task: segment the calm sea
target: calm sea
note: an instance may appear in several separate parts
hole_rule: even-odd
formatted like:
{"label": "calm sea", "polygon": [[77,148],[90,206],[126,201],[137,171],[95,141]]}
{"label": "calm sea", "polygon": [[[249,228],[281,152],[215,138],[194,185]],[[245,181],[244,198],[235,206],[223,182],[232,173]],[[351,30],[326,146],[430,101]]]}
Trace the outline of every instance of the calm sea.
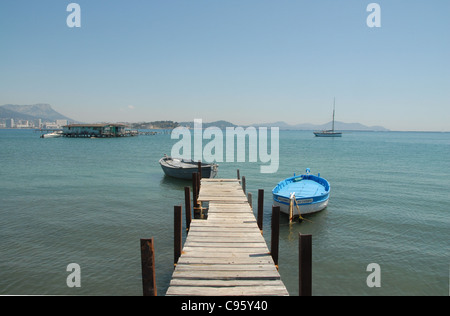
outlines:
{"label": "calm sea", "polygon": [[[0,130],[0,294],[129,295],[142,295],[139,238],[155,237],[158,295],[165,295],[173,270],[173,206],[183,204],[183,187],[190,184],[165,177],[157,161],[165,153],[170,154],[174,142],[168,134],[115,139],[40,139],[38,134],[28,130]],[[280,131],[280,167],[276,174],[260,174],[258,163],[220,163],[219,177],[236,177],[236,169],[246,176],[248,189],[256,197],[258,189],[265,189],[264,237],[270,243],[271,190],[280,180],[310,168],[313,174],[319,173],[331,183],[332,191],[328,208],[308,218],[312,221],[289,226],[287,217],[282,217],[280,239],[280,273],[291,295],[298,294],[298,232],[313,234],[313,295],[449,295],[450,249],[450,133],[362,132],[348,132],[340,139],[315,138],[310,131]],[[378,263],[381,269],[381,288],[369,288],[365,282],[369,274],[366,270],[369,263]],[[81,288],[69,288],[65,282],[69,274],[66,269],[71,262],[81,266]]]}

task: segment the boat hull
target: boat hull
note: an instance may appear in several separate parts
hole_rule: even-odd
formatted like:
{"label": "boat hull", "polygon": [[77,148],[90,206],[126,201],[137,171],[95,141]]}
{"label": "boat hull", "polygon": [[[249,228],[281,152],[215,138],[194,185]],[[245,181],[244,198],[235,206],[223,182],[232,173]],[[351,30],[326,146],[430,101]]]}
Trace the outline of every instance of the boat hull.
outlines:
{"label": "boat hull", "polygon": [[40,137],[43,138],[56,138],[63,137],[62,133],[57,133],[56,132],[52,133],[44,134]]}
{"label": "boat hull", "polygon": [[[192,180],[192,174],[198,172],[198,165],[191,161],[179,160],[184,162],[178,166],[176,165],[170,165],[171,157],[167,157],[163,158],[159,161],[162,169],[166,176],[175,178],[188,180]],[[214,178],[217,174],[217,170],[218,166],[214,164],[202,164],[202,178]]]}
{"label": "boat hull", "polygon": [[314,135],[317,137],[342,137],[342,133],[340,132],[314,132]]}
{"label": "boat hull", "polygon": [[[300,213],[302,216],[306,214],[312,214],[320,211],[326,208],[328,205],[329,200],[327,199],[324,201],[315,203],[305,204],[298,204],[300,211]],[[289,207],[290,209],[289,203],[284,203],[280,201],[278,201],[274,199],[274,201],[273,205],[275,206],[279,206],[280,207],[280,211],[288,215],[290,214],[290,212]],[[296,207],[294,206],[293,216],[299,216],[298,211]]]}
{"label": "boat hull", "polygon": [[[287,214],[290,214],[290,197],[293,192],[295,195],[296,203],[293,203],[293,215],[295,216],[309,214],[321,211],[327,207],[330,194],[330,186],[327,180],[318,176],[307,174],[306,175],[296,176],[283,180],[272,190],[273,198],[273,204],[280,207],[280,211]],[[300,215],[297,206],[298,205],[300,211]]]}

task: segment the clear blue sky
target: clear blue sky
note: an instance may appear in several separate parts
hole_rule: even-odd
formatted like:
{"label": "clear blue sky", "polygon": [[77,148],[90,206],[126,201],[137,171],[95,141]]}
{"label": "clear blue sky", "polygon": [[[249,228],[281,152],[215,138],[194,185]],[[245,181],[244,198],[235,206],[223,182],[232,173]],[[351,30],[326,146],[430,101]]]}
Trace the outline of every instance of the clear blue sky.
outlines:
{"label": "clear blue sky", "polygon": [[[292,124],[303,123],[323,124],[331,119],[333,97],[336,97],[337,121],[358,122],[367,125],[381,125],[394,130],[450,130],[450,1],[446,0],[313,0],[107,0],[82,0],[74,1],[52,0],[1,0],[0,8],[0,104],[22,104],[49,103],[58,111],[79,121],[145,121],[162,120],[191,121],[195,118],[211,121],[222,119],[241,124],[285,121]],[[71,1],[81,5],[81,28],[68,29],[66,7]],[[368,28],[366,7],[371,1],[381,5],[381,28]]]}

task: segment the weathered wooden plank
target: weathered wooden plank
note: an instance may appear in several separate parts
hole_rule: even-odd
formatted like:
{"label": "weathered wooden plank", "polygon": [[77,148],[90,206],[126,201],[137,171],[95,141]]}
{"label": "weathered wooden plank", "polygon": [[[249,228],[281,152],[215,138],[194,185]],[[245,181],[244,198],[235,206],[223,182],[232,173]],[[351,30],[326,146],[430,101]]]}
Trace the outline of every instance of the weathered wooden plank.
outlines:
{"label": "weathered wooden plank", "polygon": [[203,244],[210,243],[245,243],[258,244],[262,243],[265,244],[265,241],[258,236],[255,234],[252,236],[243,237],[237,236],[213,236],[215,237],[209,236],[190,236],[189,241],[191,243],[205,243]]}
{"label": "weathered wooden plank", "polygon": [[212,214],[232,214],[236,213],[241,214],[245,214],[252,215],[253,213],[251,209],[247,208],[246,204],[242,204],[238,205],[229,203],[230,207],[226,207],[227,204],[223,204],[219,207],[210,205],[208,209],[208,212]]}
{"label": "weathered wooden plank", "polygon": [[253,212],[249,208],[245,208],[245,205],[246,204],[240,204],[244,207],[239,208],[234,204],[228,204],[232,207],[226,208],[225,206],[221,206],[220,208],[215,206],[211,206],[207,209],[209,214],[213,214],[227,216],[233,216],[231,215],[237,216],[242,215],[242,216],[246,215],[250,216],[254,216]]}
{"label": "weathered wooden plank", "polygon": [[203,195],[199,195],[198,197],[198,201],[200,202],[209,201],[219,201],[222,203],[248,203],[247,198],[245,197],[232,197],[234,196],[227,197],[207,196]]}
{"label": "weathered wooden plank", "polygon": [[273,261],[270,256],[266,257],[259,257],[254,258],[244,257],[236,257],[232,258],[226,257],[214,257],[208,258],[200,257],[181,256],[178,262],[178,265],[183,264],[190,264],[194,265],[201,264],[208,264],[212,265],[217,264],[227,264],[231,265],[238,264],[254,264],[261,265],[265,264],[270,265],[274,265]]}
{"label": "weathered wooden plank", "polygon": [[206,242],[209,240],[212,242],[266,242],[260,233],[259,237],[255,232],[243,233],[238,233],[234,232],[230,233],[224,232],[223,233],[217,232],[213,237],[207,232],[195,232],[195,235],[190,236],[189,240],[194,241],[202,241]]}
{"label": "weathered wooden plank", "polygon": [[265,242],[260,242],[262,241],[256,242],[223,242],[219,241],[215,242],[192,241],[190,240],[185,243],[185,247],[197,247],[208,248],[206,247],[213,248],[262,248],[266,246]]}
{"label": "weathered wooden plank", "polygon": [[277,280],[280,279],[280,276],[276,269],[269,271],[265,270],[259,271],[233,271],[194,271],[178,271],[176,268],[173,274],[173,279],[198,279],[196,280],[205,279],[220,279],[225,280],[229,279],[240,280],[250,280],[254,279],[267,280],[273,279]]}
{"label": "weathered wooden plank", "polygon": [[254,214],[248,211],[249,210],[237,209],[223,210],[213,209],[209,208],[207,212],[208,216],[208,219],[215,218],[227,218],[227,217],[231,218],[235,217],[236,218],[241,217],[243,218],[254,219]]}
{"label": "weathered wooden plank", "polygon": [[210,195],[220,198],[231,197],[240,197],[245,196],[243,193],[236,189],[232,188],[222,188],[219,190],[202,190],[200,193],[200,194],[205,196]]}
{"label": "weathered wooden plank", "polygon": [[187,253],[192,252],[206,252],[211,253],[212,251],[228,253],[230,254],[237,253],[259,254],[264,253],[268,253],[268,248],[266,247],[212,247],[206,247],[198,246],[200,247],[193,246],[195,247],[189,247],[187,246],[182,250]]}
{"label": "weathered wooden plank", "polygon": [[242,252],[232,252],[234,253],[226,252],[218,252],[214,253],[209,250],[203,251],[200,250],[187,252],[185,250],[180,258],[180,259],[185,257],[190,258],[220,258],[224,260],[228,259],[231,260],[243,258],[248,258],[265,259],[269,256],[271,258],[270,254],[266,248],[265,251],[259,252],[248,253]]}
{"label": "weathered wooden plank", "polygon": [[202,178],[202,184],[206,183],[217,182],[221,183],[226,182],[239,182],[239,180],[235,179],[215,178]]}
{"label": "weathered wooden plank", "polygon": [[[232,228],[228,228],[216,229],[216,227],[196,226],[197,230],[194,231],[189,237],[195,238],[200,237],[210,237],[214,238],[229,237],[234,238],[239,237],[243,238],[248,237],[262,237],[262,235],[258,236],[252,227],[245,229],[235,230]],[[211,234],[212,231],[215,234]]]}
{"label": "weathered wooden plank", "polygon": [[[218,218],[214,217],[209,219],[208,223],[203,224],[203,226],[213,226],[224,225],[221,227],[224,227],[232,225],[239,227],[243,227],[248,226],[254,228],[255,224],[257,227],[257,221],[253,218],[243,218],[239,219],[235,218]],[[202,224],[198,225],[201,226]]]}
{"label": "weathered wooden plank", "polygon": [[[241,242],[250,243],[261,243],[265,244],[265,240],[260,233],[260,236],[254,233],[239,234],[235,233],[231,234],[223,233],[212,236],[207,234],[209,232],[205,232],[201,233],[197,233],[189,238],[186,242],[190,241],[194,242],[217,243],[221,243],[225,242],[232,243],[243,243]],[[202,233],[204,235],[198,235]]]}
{"label": "weathered wooden plank", "polygon": [[273,271],[272,266],[266,265],[257,264],[247,265],[241,264],[243,265],[235,264],[231,265],[231,264],[227,265],[221,264],[178,264],[176,268],[176,272],[189,271],[193,271],[197,272],[202,271],[237,271],[235,272],[244,271],[268,271],[269,273]]}
{"label": "weathered wooden plank", "polygon": [[284,286],[249,286],[239,287],[241,286],[233,287],[212,287],[174,286],[168,289],[167,295],[170,296],[288,296],[288,292]]}
{"label": "weathered wooden plank", "polygon": [[199,280],[177,279],[173,279],[170,283],[171,286],[185,286],[208,287],[237,287],[265,286],[273,287],[284,286],[283,282],[280,280],[214,280],[216,279],[208,280]]}
{"label": "weathered wooden plank", "polygon": [[197,227],[212,227],[235,228],[246,229],[244,228],[250,229],[255,227],[256,226],[257,228],[257,224],[253,222],[247,223],[244,222],[240,223],[232,222],[214,221],[216,222],[210,221],[212,222],[201,224],[203,223],[199,223],[191,224],[191,229],[193,227],[192,226]]}
{"label": "weathered wooden plank", "polygon": [[195,232],[204,232],[231,233],[250,233],[254,232],[254,228],[253,226],[239,227],[226,227],[212,226],[196,225],[192,226],[191,224],[191,231],[194,226],[195,228]]}

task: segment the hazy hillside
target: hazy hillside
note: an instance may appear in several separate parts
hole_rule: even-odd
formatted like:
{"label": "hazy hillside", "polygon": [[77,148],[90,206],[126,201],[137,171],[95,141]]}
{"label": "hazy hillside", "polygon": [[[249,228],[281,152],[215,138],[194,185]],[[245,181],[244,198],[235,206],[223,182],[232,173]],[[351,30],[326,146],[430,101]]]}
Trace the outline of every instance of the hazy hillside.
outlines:
{"label": "hazy hillside", "polygon": [[[280,122],[258,124],[254,124],[251,126],[258,127],[278,127],[282,130],[320,130],[331,129],[332,123],[330,122],[322,125],[306,124],[302,124],[290,125],[285,122],[279,121]],[[336,121],[335,124],[335,129],[347,131],[351,130],[358,131],[389,131],[385,128],[380,126],[366,126],[362,124],[358,123],[347,123]],[[214,122],[208,123],[203,122],[203,128],[207,128],[211,126],[217,127],[221,129],[225,129],[227,127],[234,127],[239,126],[234,124],[227,121],[218,121]],[[188,127],[193,129],[193,122],[181,122],[180,125]]]}
{"label": "hazy hillside", "polygon": [[[227,121],[221,120],[222,121],[218,121],[207,123],[209,122],[203,122],[202,125],[203,128],[213,127],[217,127],[221,129],[225,129],[227,127],[234,127],[238,126],[234,124]],[[182,126],[190,128],[194,128],[194,122],[192,121],[190,122],[182,122],[178,124],[181,126]]]}
{"label": "hazy hillside", "polygon": [[0,106],[0,119],[12,119],[16,121],[21,120],[33,120],[37,118],[33,116],[21,113],[10,110],[7,109]]}
{"label": "hazy hillside", "polygon": [[[332,125],[331,121],[327,123],[321,125],[307,124],[309,123],[301,124],[291,125],[284,122],[279,122],[263,124],[255,124],[252,126],[264,126],[269,127],[276,126],[283,130],[283,129],[288,130],[326,130],[331,129]],[[348,130],[348,131],[352,130],[357,131],[390,131],[382,126],[368,126],[358,123],[348,123],[337,121],[335,123],[335,130]]]}
{"label": "hazy hillside", "polygon": [[11,118],[15,120],[26,120],[41,119],[45,121],[66,120],[73,121],[73,120],[61,114],[56,111],[48,104],[21,105],[6,104],[6,105],[0,106],[0,119],[9,119]]}

